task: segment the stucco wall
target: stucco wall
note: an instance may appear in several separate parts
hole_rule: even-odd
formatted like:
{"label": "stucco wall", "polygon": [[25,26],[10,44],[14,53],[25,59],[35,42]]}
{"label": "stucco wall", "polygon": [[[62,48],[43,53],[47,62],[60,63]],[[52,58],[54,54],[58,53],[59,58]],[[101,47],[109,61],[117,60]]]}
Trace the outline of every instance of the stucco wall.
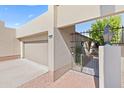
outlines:
{"label": "stucco wall", "polygon": [[57,25],[58,27],[70,25],[80,22],[85,21],[90,19],[95,18],[100,16],[100,6],[98,5],[61,5],[63,6],[58,6],[57,10],[58,12],[57,20],[58,18],[57,23]]}
{"label": "stucco wall", "polygon": [[124,46],[121,46],[121,87],[124,87]]}
{"label": "stucco wall", "polygon": [[99,49],[99,76],[100,84],[100,88],[120,88],[121,86],[121,47],[119,46],[109,46],[105,45],[107,46],[100,46]]}
{"label": "stucco wall", "polygon": [[124,46],[121,46],[121,56],[124,57]]}
{"label": "stucco wall", "polygon": [[44,32],[48,31],[49,21],[49,13],[47,12],[43,14],[36,18],[25,24],[21,27],[16,30],[16,37],[18,38],[30,35],[35,34],[40,32]]}
{"label": "stucco wall", "polygon": [[106,16],[120,13],[124,13],[124,5],[101,5],[100,8],[100,15],[102,16]]}
{"label": "stucco wall", "polygon": [[71,33],[73,33],[75,29],[74,30],[74,26],[70,26],[72,27],[68,27],[60,30],[59,28],[56,32],[55,30],[55,79],[59,78],[59,77],[69,70],[71,69],[72,65],[73,58],[71,52],[70,48],[71,46],[71,42],[70,44],[71,38],[70,32]]}
{"label": "stucco wall", "polygon": [[61,5],[57,7],[58,14],[57,19],[57,26],[60,27],[71,25],[76,24],[74,23],[84,22],[88,20],[90,20],[95,18],[99,18],[101,17],[110,15],[115,14],[120,12],[124,12],[124,5]]}
{"label": "stucco wall", "polygon": [[75,33],[75,26],[70,26],[68,27],[64,27],[66,28],[59,29],[62,36],[66,44],[66,45],[70,51],[71,53],[72,42],[71,44],[72,39],[72,35],[70,34]]}
{"label": "stucco wall", "polygon": [[4,28],[4,22],[0,21],[0,29]]}
{"label": "stucco wall", "polygon": [[40,33],[29,36],[28,36],[21,38],[19,39],[24,42],[37,41],[44,40],[48,40],[48,33],[46,32],[44,33]]}
{"label": "stucco wall", "polygon": [[[53,74],[54,68],[54,37],[55,23],[56,19],[55,12],[56,11],[55,6],[51,5],[49,5],[48,8],[49,20],[49,24],[46,25],[50,26],[48,28],[48,58],[49,72],[50,70],[53,76],[54,72]],[[51,77],[52,82],[53,81],[53,77]],[[49,37],[50,36],[52,37]]]}
{"label": "stucco wall", "polygon": [[20,46],[18,45],[20,45],[18,40],[16,38],[16,31],[17,30],[13,29],[2,27],[4,29],[0,29],[0,57],[8,56],[19,55],[20,53]]}
{"label": "stucco wall", "polygon": [[105,16],[111,14],[115,12],[115,5],[101,5],[100,8],[100,16]]}
{"label": "stucco wall", "polygon": [[115,8],[115,12],[124,12],[124,5],[116,5]]}

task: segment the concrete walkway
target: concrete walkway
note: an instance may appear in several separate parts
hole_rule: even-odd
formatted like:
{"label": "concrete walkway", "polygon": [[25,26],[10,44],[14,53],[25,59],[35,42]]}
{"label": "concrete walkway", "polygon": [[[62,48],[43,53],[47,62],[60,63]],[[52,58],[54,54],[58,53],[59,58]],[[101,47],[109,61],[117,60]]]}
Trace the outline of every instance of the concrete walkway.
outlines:
{"label": "concrete walkway", "polygon": [[45,66],[40,65],[34,62],[24,59],[20,60],[22,59],[18,59],[16,60],[12,60],[8,61],[0,62],[0,88],[13,88],[18,87],[23,84],[43,74],[47,72],[48,72],[48,68]]}

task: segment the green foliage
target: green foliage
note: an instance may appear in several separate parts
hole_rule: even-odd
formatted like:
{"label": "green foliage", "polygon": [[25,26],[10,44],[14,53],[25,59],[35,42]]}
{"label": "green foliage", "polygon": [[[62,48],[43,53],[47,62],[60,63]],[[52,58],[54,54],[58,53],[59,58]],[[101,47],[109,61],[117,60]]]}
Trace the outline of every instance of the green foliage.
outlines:
{"label": "green foliage", "polygon": [[119,16],[110,16],[112,17],[102,19],[96,20],[96,23],[92,24],[91,29],[91,30],[90,34],[89,34],[92,39],[96,41],[101,45],[105,44],[104,43],[103,36],[104,29],[107,24],[109,24],[111,28],[111,30],[110,31],[114,33],[112,34],[114,34],[112,39],[111,42],[111,43],[115,43],[119,42],[121,37],[120,36],[120,29],[115,29],[113,28],[117,28],[121,26],[121,17]]}

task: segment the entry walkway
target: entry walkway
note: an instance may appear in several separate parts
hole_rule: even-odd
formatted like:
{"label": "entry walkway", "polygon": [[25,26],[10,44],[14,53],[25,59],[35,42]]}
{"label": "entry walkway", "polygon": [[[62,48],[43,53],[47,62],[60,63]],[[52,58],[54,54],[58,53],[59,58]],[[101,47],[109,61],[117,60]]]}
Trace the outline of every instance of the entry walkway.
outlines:
{"label": "entry walkway", "polygon": [[37,88],[35,87],[40,88],[40,87],[55,88],[93,88],[98,87],[98,78],[82,73],[71,70],[70,70],[57,80],[55,82],[51,83],[45,82],[45,79],[43,75],[29,82],[24,84],[25,85],[23,85],[19,87],[28,88],[33,88],[31,87]]}
{"label": "entry walkway", "polygon": [[49,86],[49,87],[53,87],[62,88],[60,87],[65,88],[93,88],[98,87],[98,78],[88,75],[78,72],[74,71],[73,72],[72,70],[68,72],[54,83]]}
{"label": "entry walkway", "polygon": [[47,72],[48,72],[48,68],[46,66],[40,65],[34,62],[24,59],[19,59],[15,60],[12,60],[8,61],[0,62],[0,88],[13,88],[18,87],[23,84],[43,74]]}
{"label": "entry walkway", "polygon": [[83,67],[82,72],[86,73],[90,75],[93,75],[98,77],[99,75],[99,66],[98,57],[94,57],[93,60],[90,61]]}

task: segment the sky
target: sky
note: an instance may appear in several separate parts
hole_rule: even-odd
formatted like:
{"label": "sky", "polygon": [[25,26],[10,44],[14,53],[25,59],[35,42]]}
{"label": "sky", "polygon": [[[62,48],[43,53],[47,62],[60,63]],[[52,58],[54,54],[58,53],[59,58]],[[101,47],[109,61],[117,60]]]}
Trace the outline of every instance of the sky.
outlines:
{"label": "sky", "polygon": [[80,32],[85,31],[91,28],[91,24],[95,23],[95,20],[91,20],[93,21],[83,22],[85,23],[80,23],[76,25],[75,25],[77,33],[78,32]]}
{"label": "sky", "polygon": [[[5,26],[8,27],[12,28],[16,28],[20,27],[26,23],[30,21],[38,16],[39,16],[48,11],[48,6],[46,5],[26,5],[28,6],[24,5],[0,5],[0,20],[4,21],[5,22]],[[86,31],[87,30],[91,28],[91,24],[95,22],[95,20],[91,21],[89,21],[84,23],[76,24],[75,28],[76,27],[75,31],[76,30],[78,32]],[[124,24],[124,14],[121,14],[122,22],[123,26]]]}
{"label": "sky", "polygon": [[5,22],[5,26],[8,27],[13,28],[17,28],[21,26],[31,20],[44,13],[48,10],[48,6],[46,5],[26,5],[28,6],[24,5],[0,5],[0,20]]}

